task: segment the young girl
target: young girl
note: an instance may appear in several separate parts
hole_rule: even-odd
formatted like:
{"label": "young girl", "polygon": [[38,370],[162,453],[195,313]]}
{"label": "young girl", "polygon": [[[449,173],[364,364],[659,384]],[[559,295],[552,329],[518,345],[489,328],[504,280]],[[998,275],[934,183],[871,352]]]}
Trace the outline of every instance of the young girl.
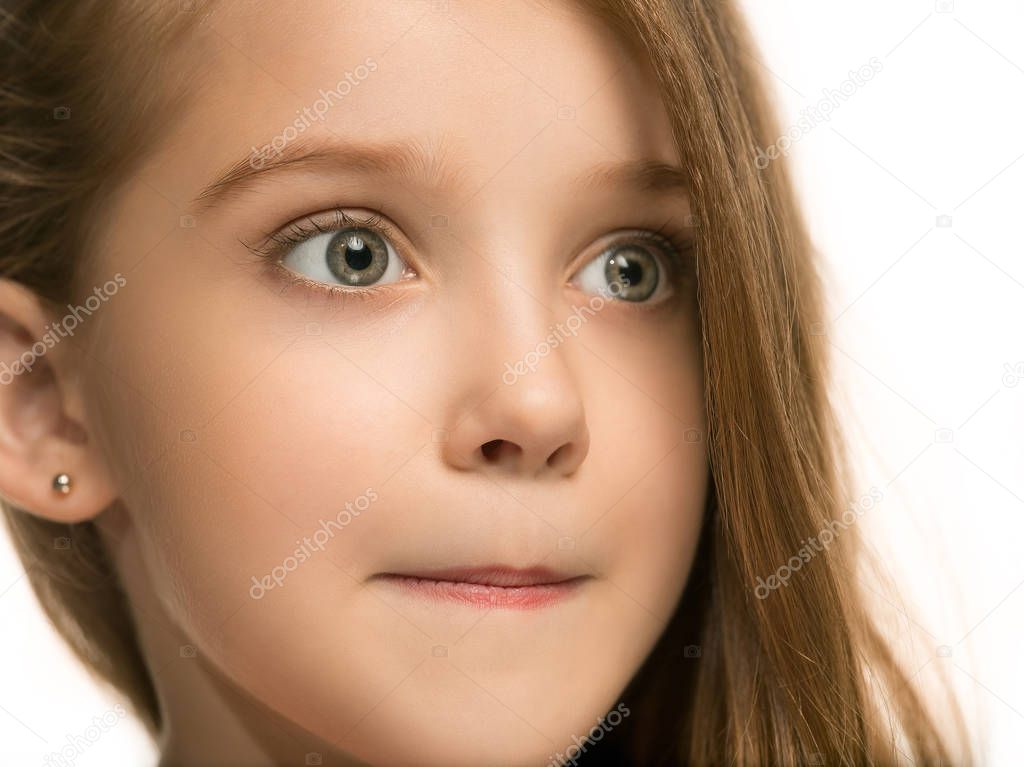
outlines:
{"label": "young girl", "polygon": [[44,608],[81,659],[124,694],[158,742],[162,765],[851,765],[964,763],[954,736],[914,687],[860,595],[857,517],[878,498],[849,480],[829,398],[819,279],[783,162],[759,160],[779,135],[735,8],[723,0],[516,0],[310,0],[278,3],[9,0],[3,4],[0,265],[0,489],[10,530]]}

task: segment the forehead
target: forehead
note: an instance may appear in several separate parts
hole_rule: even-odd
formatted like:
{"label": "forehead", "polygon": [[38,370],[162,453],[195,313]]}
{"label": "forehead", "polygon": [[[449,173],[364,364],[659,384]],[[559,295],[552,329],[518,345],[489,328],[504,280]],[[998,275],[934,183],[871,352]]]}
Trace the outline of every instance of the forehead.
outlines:
{"label": "forehead", "polygon": [[[576,2],[413,0],[306,0],[299,2],[256,3],[220,2],[198,25],[186,57],[200,70],[200,86],[172,133],[175,146],[191,149],[190,169],[205,167],[206,181],[247,154],[313,139],[324,141],[418,142],[438,166],[424,169],[423,175],[458,183],[460,189],[480,188],[483,183],[535,189],[540,179],[568,179],[603,161],[639,159],[678,163],[665,110],[649,66],[612,30]],[[183,202],[196,192],[195,179],[181,179],[169,196]]]}

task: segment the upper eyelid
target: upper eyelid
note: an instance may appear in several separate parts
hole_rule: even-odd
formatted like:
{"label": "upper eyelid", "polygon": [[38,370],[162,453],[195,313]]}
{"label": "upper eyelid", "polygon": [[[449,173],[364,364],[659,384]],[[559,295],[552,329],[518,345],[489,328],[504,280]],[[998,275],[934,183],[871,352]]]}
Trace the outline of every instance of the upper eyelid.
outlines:
{"label": "upper eyelid", "polygon": [[[364,227],[377,232],[390,239],[400,258],[411,268],[404,246],[406,240],[397,228],[389,224],[380,212],[372,211],[366,216],[349,214],[340,204],[335,207],[294,219],[263,237],[261,248],[255,248],[243,242],[251,250],[267,257],[282,256],[282,252],[320,234],[326,234],[350,227]],[[679,259],[685,259],[695,244],[694,237],[683,234],[686,229],[670,227],[671,219],[656,229],[630,228],[620,228],[607,233],[601,239],[608,238],[609,242],[603,245],[594,256],[579,256],[574,262],[571,274],[575,274],[578,270],[603,253],[616,242],[633,238],[651,240],[668,247],[670,252],[662,254],[670,261],[670,268],[683,267]],[[325,227],[319,223],[326,216],[331,218],[331,223]],[[404,243],[400,246],[394,240],[400,240]],[[278,252],[267,252],[268,248]]]}
{"label": "upper eyelid", "polygon": [[688,270],[688,260],[695,246],[695,237],[683,234],[683,229],[673,230],[665,224],[656,230],[639,228],[622,228],[611,231],[599,239],[604,243],[594,253],[589,246],[574,260],[570,273],[575,275],[595,259],[600,257],[618,243],[640,240],[652,241],[658,245],[663,252],[659,255],[667,261],[666,267],[675,274],[685,274]]}
{"label": "upper eyelid", "polygon": [[[270,235],[271,239],[278,236],[287,231],[309,231],[300,229],[301,224],[309,224],[320,234],[326,234],[338,231],[345,228],[365,228],[377,231],[389,237],[395,237],[397,233],[379,214],[374,213],[367,217],[353,216],[340,207],[294,220]],[[317,220],[317,216],[326,215],[335,217],[334,224],[341,224],[336,226],[321,227]]]}
{"label": "upper eyelid", "polygon": [[[403,240],[396,228],[388,224],[379,213],[373,212],[368,216],[348,214],[341,205],[332,208],[297,218],[262,236],[259,247],[242,242],[249,250],[266,257],[283,257],[288,248],[292,248],[319,235],[332,233],[347,228],[366,228],[379,233],[390,240],[403,261],[407,261],[403,247],[398,247],[394,240]],[[330,224],[321,227],[320,221],[325,217],[330,217]]]}

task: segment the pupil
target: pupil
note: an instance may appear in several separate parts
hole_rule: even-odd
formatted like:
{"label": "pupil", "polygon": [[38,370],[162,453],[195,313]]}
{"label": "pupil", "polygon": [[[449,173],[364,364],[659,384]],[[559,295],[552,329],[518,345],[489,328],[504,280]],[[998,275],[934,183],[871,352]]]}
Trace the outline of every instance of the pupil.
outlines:
{"label": "pupil", "polygon": [[640,283],[642,279],[642,266],[636,261],[624,258],[625,264],[620,263],[619,268],[619,272],[622,279],[627,285],[635,285]]}
{"label": "pupil", "polygon": [[359,236],[354,236],[349,239],[346,249],[345,261],[352,268],[356,270],[362,270],[367,268],[372,262],[372,253]]}

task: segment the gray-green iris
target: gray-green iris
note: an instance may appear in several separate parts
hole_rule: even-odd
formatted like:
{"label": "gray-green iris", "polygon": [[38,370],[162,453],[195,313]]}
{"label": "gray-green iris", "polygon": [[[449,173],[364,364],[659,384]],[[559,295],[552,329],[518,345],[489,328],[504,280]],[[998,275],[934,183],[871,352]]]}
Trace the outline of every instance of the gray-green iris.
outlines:
{"label": "gray-green iris", "polygon": [[645,300],[655,293],[659,280],[659,268],[657,260],[646,250],[637,246],[627,245],[615,249],[605,262],[605,275],[610,287],[609,292],[624,300],[637,302]]}
{"label": "gray-green iris", "polygon": [[387,245],[384,240],[373,232],[365,229],[355,229],[349,228],[338,232],[331,240],[327,248],[327,265],[331,272],[341,283],[352,286],[361,286],[373,284],[385,273],[389,261]]}

